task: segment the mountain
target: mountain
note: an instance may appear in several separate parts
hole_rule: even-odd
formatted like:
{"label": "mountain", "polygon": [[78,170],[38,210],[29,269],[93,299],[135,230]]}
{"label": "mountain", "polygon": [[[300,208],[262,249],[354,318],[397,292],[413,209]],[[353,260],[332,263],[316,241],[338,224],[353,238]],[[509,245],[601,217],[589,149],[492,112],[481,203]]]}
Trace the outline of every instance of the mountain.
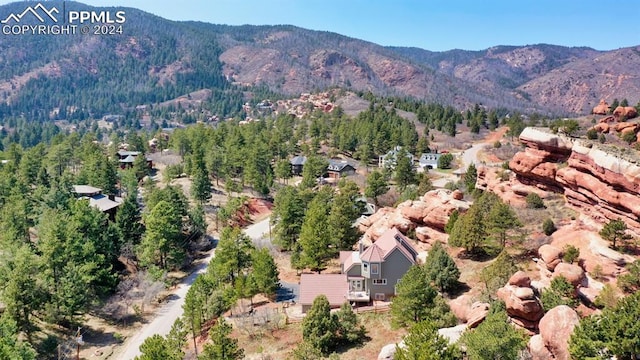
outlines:
{"label": "mountain", "polygon": [[[211,89],[211,96],[199,106],[221,116],[239,114],[245,101],[267,97],[296,95],[332,87],[343,87],[382,95],[407,96],[464,108],[478,102],[493,108],[499,106],[530,112],[535,111],[558,114],[586,112],[602,98],[627,98],[632,104],[637,101],[640,72],[638,47],[602,52],[587,48],[570,48],[550,45],[500,46],[481,51],[454,50],[445,52],[434,52],[413,48],[385,47],[333,33],[307,30],[291,26],[230,26],[191,22],[174,22],[131,8],[124,8],[127,18],[121,35],[0,35],[0,116],[25,115],[32,119],[97,117],[109,113],[131,113],[140,104],[159,104],[202,89]],[[46,5],[75,10],[113,11],[113,8],[96,8],[73,2],[47,1]],[[25,15],[25,2],[0,6],[0,13],[4,14]]]}

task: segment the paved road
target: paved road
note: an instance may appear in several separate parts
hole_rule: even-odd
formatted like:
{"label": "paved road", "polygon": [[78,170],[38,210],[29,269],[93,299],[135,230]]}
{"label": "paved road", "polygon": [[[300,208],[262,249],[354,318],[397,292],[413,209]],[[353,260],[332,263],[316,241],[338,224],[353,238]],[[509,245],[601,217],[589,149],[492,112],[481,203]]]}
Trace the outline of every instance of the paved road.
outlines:
{"label": "paved road", "polygon": [[488,144],[484,143],[476,143],[470,148],[466,150],[462,153],[462,167],[466,170],[471,163],[478,165],[479,161],[478,156],[479,151],[483,149]]}
{"label": "paved road", "polygon": [[[152,321],[146,324],[132,337],[126,341],[122,350],[114,352],[111,358],[121,360],[131,360],[140,354],[139,347],[144,341],[147,338],[157,334],[164,336],[168,334],[175,320],[181,316],[183,312],[182,308],[186,294],[198,275],[205,272],[208,265],[214,254],[213,250],[203,261],[197,265],[195,271],[184,280],[166,303],[158,309]],[[268,242],[269,224],[269,217],[248,227],[243,231],[255,241],[261,242],[265,235]]]}

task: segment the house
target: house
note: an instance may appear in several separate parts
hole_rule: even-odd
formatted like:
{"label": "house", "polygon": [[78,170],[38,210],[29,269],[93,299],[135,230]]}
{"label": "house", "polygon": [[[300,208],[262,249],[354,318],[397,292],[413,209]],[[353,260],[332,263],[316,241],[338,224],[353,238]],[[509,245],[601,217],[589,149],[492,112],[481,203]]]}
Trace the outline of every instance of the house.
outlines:
{"label": "house", "polygon": [[436,169],[438,168],[438,161],[440,157],[443,154],[437,153],[423,153],[420,158],[418,162],[419,163],[419,167],[423,170],[427,170]]}
{"label": "house", "polygon": [[315,297],[322,294],[326,295],[332,307],[338,307],[344,302],[369,304],[372,300],[389,301],[396,293],[396,285],[404,275],[417,261],[418,252],[411,244],[409,239],[396,229],[392,228],[383,233],[374,244],[365,249],[360,241],[358,251],[340,251],[341,274],[302,274],[300,285],[300,300],[304,313],[310,307]]}
{"label": "house", "polygon": [[302,173],[304,164],[306,163],[307,159],[305,156],[299,156],[301,155],[293,157],[290,162],[292,175],[296,176],[300,176]]}
{"label": "house", "polygon": [[[394,149],[390,150],[387,154],[379,156],[379,162],[378,166],[381,168],[387,168],[394,169],[397,163],[397,157],[400,152],[402,152],[402,147],[397,145]],[[412,164],[414,160],[414,155],[406,151],[406,156],[411,159]]]}
{"label": "house", "polygon": [[[120,150],[116,153],[119,159],[118,161],[121,169],[132,168],[135,161],[136,157],[142,153],[137,151],[132,151]],[[146,157],[147,164],[150,170],[153,166],[152,160]]]}
{"label": "house", "polygon": [[73,185],[73,191],[79,199],[89,199],[89,205],[109,215],[110,220],[115,220],[115,215],[118,207],[122,204],[123,200],[122,198],[111,195],[106,195],[102,194],[102,189],[86,185]]}
{"label": "house", "polygon": [[344,302],[348,301],[347,296],[349,290],[349,286],[346,274],[309,274],[303,273],[300,278],[300,290],[299,301],[302,307],[302,312],[305,313],[310,309],[314,300],[318,295],[322,294],[326,296],[332,308],[339,308]]}
{"label": "house", "polygon": [[327,170],[328,177],[336,180],[347,176],[355,174],[356,170],[354,166],[350,164],[345,160],[340,160],[330,159],[329,164]]}

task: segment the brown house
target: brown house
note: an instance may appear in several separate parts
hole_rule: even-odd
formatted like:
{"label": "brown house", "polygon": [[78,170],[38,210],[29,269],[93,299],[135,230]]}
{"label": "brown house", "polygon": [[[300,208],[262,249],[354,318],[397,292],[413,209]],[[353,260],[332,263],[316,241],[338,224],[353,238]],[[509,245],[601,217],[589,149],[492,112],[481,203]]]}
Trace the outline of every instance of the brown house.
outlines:
{"label": "brown house", "polygon": [[355,174],[356,170],[355,167],[350,164],[345,160],[337,160],[331,159],[328,166],[327,171],[328,177],[334,179],[339,179],[351,175]]}

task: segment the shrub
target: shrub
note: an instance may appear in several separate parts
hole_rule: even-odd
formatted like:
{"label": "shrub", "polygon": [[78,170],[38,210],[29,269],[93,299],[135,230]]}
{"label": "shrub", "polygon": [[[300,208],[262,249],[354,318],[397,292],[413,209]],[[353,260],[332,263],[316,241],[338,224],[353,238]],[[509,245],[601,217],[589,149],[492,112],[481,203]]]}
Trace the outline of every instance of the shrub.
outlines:
{"label": "shrub", "polygon": [[601,280],[603,277],[603,269],[601,265],[599,264],[597,264],[593,269],[591,273],[591,275],[594,279],[599,280]]}
{"label": "shrub", "polygon": [[495,141],[493,145],[494,148],[497,149],[501,148],[502,145],[500,141]]}
{"label": "shrub", "polygon": [[606,136],[604,134],[600,134],[599,138],[598,139],[600,143],[605,143],[606,141]]}
{"label": "shrub", "polygon": [[544,203],[541,197],[536,193],[531,192],[533,193],[529,193],[526,197],[526,203],[528,208],[536,209],[545,208]]}
{"label": "shrub", "polygon": [[622,138],[622,140],[630,144],[636,141],[637,140],[637,136],[636,135],[633,131],[631,131],[623,133]]}
{"label": "shrub", "polygon": [[572,245],[566,245],[563,250],[563,261],[567,263],[572,263],[576,261],[579,257],[580,253],[579,249]]}
{"label": "shrub", "polygon": [[545,235],[549,236],[555,232],[556,230],[555,224],[554,223],[552,219],[548,218],[543,223],[542,228]]}
{"label": "shrub", "polygon": [[441,169],[447,169],[451,168],[452,163],[454,159],[453,155],[451,153],[447,153],[442,155],[441,155],[438,160],[438,168]]}
{"label": "shrub", "polygon": [[558,276],[551,281],[550,287],[542,292],[541,297],[541,301],[545,312],[559,305],[566,305],[570,307],[576,307],[579,303],[575,296],[573,285],[565,278],[561,276]]}
{"label": "shrub", "polygon": [[598,138],[598,133],[595,129],[591,128],[586,133],[587,138],[591,140],[594,140]]}

